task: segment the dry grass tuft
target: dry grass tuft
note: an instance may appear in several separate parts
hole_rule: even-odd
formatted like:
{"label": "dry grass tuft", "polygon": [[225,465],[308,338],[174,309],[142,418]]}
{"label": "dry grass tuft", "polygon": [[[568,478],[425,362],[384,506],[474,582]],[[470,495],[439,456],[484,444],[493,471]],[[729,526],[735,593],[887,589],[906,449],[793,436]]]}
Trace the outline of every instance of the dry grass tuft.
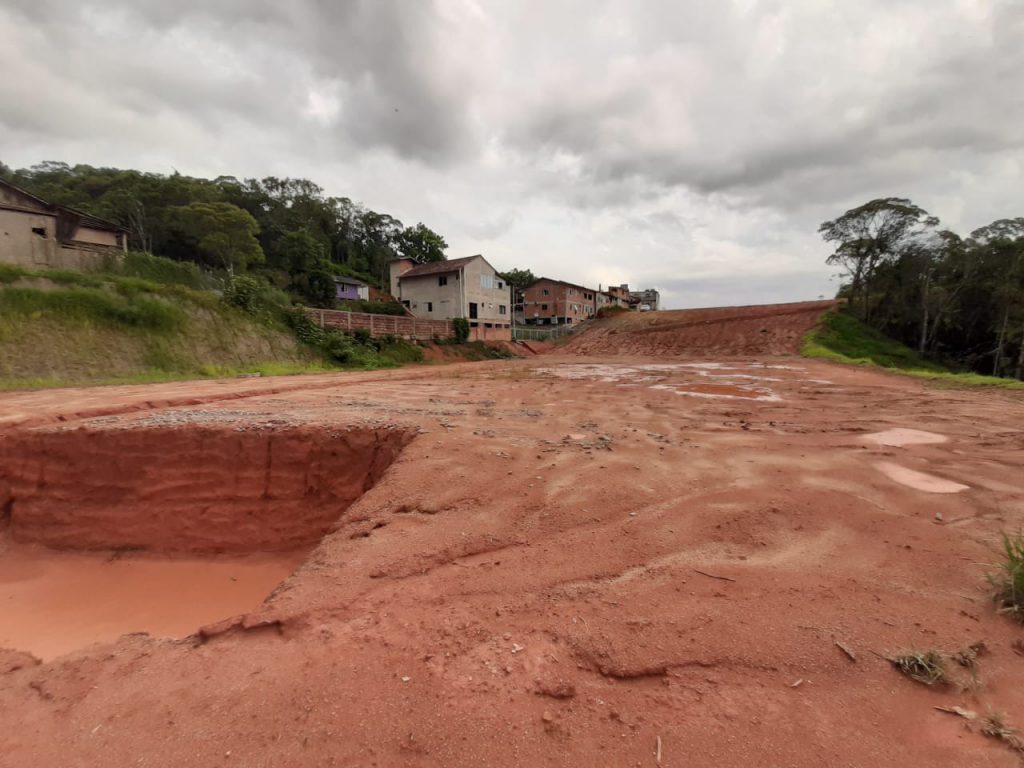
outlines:
{"label": "dry grass tuft", "polygon": [[932,649],[924,651],[912,651],[900,654],[888,659],[895,668],[905,675],[916,681],[930,686],[949,682],[942,656],[938,651]]}

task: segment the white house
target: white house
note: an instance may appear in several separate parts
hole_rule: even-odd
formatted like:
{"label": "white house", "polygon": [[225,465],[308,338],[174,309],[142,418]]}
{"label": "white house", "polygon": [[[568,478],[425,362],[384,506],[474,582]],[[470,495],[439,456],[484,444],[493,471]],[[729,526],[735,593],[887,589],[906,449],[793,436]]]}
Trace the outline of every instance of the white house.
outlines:
{"label": "white house", "polygon": [[511,320],[512,302],[511,287],[481,255],[464,258],[418,264],[409,259],[394,260],[390,263],[391,294],[417,317],[444,320],[463,318],[468,319],[471,339],[511,340]]}

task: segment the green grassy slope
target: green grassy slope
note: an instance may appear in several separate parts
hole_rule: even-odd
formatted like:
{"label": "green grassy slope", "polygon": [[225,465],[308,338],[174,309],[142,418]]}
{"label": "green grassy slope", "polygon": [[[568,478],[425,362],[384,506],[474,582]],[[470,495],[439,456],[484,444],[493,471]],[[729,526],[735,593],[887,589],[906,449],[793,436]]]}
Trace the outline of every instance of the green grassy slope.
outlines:
{"label": "green grassy slope", "polygon": [[847,314],[833,312],[825,315],[817,328],[806,336],[802,348],[802,354],[807,357],[823,358],[842,363],[873,366],[950,385],[979,386],[990,386],[1014,389],[1024,389],[1024,382],[1010,379],[992,377],[971,373],[958,373],[923,358],[913,350],[888,337]]}
{"label": "green grassy slope", "polygon": [[144,381],[228,375],[244,372],[281,373],[323,369],[322,358],[277,324],[260,322],[229,306],[214,293],[127,276],[29,270],[0,266],[0,388],[127,381]]}

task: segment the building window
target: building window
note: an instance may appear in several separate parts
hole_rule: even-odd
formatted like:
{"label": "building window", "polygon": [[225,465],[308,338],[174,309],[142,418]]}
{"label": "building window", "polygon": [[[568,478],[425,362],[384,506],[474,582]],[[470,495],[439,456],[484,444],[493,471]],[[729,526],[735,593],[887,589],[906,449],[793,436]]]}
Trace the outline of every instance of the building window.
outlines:
{"label": "building window", "polygon": [[480,283],[482,288],[487,289],[493,289],[494,285],[494,278],[492,275],[482,274],[480,276]]}
{"label": "building window", "polygon": [[542,295],[545,296],[549,296],[549,290],[547,289],[543,289],[542,291]]}
{"label": "building window", "polygon": [[504,285],[501,280],[497,281],[497,287],[500,291],[501,290],[504,288]]}
{"label": "building window", "polygon": [[44,238],[46,237],[46,229],[43,227],[33,227],[32,230],[33,233],[38,236]]}
{"label": "building window", "polygon": [[548,305],[546,304],[541,304],[541,310],[543,311],[547,311],[548,309]]}
{"label": "building window", "polygon": [[507,314],[507,312],[506,305],[499,305],[499,315],[503,315]]}
{"label": "building window", "polygon": [[428,314],[433,312],[433,307],[432,302],[428,302],[426,304]]}
{"label": "building window", "polygon": [[448,283],[448,279],[447,275],[443,275],[438,277],[438,285],[441,286],[446,286]]}

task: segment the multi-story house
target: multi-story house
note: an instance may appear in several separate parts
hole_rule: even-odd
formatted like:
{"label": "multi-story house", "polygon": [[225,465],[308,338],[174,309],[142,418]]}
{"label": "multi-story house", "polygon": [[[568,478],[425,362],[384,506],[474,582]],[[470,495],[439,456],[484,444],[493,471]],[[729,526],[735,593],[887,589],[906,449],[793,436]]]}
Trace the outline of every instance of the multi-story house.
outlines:
{"label": "multi-story house", "polygon": [[470,323],[470,339],[511,340],[512,299],[510,287],[480,254],[465,258],[417,264],[410,259],[398,259],[390,263],[391,294],[416,317],[441,320],[464,318]]}
{"label": "multi-story house", "polygon": [[524,292],[523,313],[525,323],[543,325],[577,324],[595,316],[597,309],[597,290],[562,281],[542,277],[530,284]]}

